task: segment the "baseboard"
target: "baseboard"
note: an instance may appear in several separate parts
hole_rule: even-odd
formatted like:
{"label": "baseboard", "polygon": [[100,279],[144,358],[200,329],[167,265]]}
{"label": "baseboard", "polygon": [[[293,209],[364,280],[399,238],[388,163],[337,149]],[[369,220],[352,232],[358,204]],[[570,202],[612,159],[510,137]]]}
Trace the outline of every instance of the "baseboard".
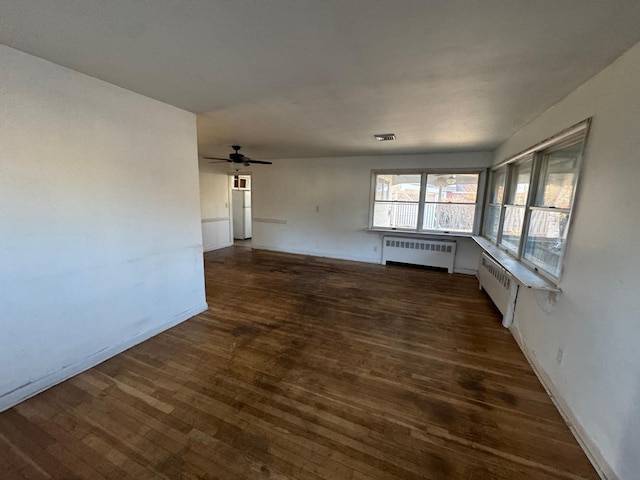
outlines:
{"label": "baseboard", "polygon": [[[380,258],[347,256],[337,255],[332,253],[322,252],[316,252],[292,249],[288,249],[286,250],[272,247],[252,245],[252,249],[257,250],[264,250],[301,255],[305,255],[351,261],[357,262],[381,264]],[[477,269],[455,268],[454,266],[454,273],[457,273],[471,275],[477,275]]]}
{"label": "baseboard", "polygon": [[205,311],[210,307],[205,304],[177,315],[166,322],[149,330],[138,333],[118,345],[106,347],[85,358],[58,371],[31,382],[0,396],[0,412],[8,409],[35,395],[103,362],[112,357],[168,329],[173,327],[194,316]]}
{"label": "baseboard", "polygon": [[213,246],[211,247],[207,247],[203,249],[203,252],[207,252],[216,250],[224,248],[226,248],[233,245],[233,242],[229,242],[231,243],[226,243],[218,245]]}
{"label": "baseboard", "polygon": [[523,353],[549,396],[561,415],[584,452],[600,477],[604,480],[618,480],[618,477],[613,470],[602,454],[600,450],[583,428],[566,401],[560,394],[551,379],[541,366],[538,365],[536,355],[528,350],[523,340],[516,330],[512,326],[511,331],[513,337]]}
{"label": "baseboard", "polygon": [[[337,255],[332,253],[307,251],[303,250],[291,249],[284,250],[279,248],[255,245],[253,245],[251,249],[258,250],[263,250],[300,255],[305,255],[342,260],[352,261],[356,262],[367,263],[381,264],[380,258],[347,256]],[[454,266],[454,273],[457,273],[471,275],[477,275],[477,269],[455,268]]]}
{"label": "baseboard", "polygon": [[251,246],[253,250],[263,250],[300,255],[304,255],[341,260],[353,261],[355,262],[380,264],[380,258],[362,257],[338,255],[333,253],[290,249],[282,249],[274,247],[255,245]]}
{"label": "baseboard", "polygon": [[463,274],[477,276],[478,272],[476,269],[459,268],[455,268],[454,266],[454,273],[458,273]]}

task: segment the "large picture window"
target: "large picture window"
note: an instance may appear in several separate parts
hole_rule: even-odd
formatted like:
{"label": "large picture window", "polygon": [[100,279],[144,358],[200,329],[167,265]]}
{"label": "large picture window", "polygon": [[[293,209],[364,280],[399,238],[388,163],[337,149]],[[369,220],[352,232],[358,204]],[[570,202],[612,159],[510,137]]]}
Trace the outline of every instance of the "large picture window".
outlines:
{"label": "large picture window", "polygon": [[493,243],[501,247],[521,262],[553,281],[559,281],[562,269],[562,262],[566,247],[568,229],[573,206],[581,156],[588,126],[588,121],[574,127],[567,133],[540,145],[493,169],[490,178],[490,187],[483,225],[483,236]]}
{"label": "large picture window", "polygon": [[388,172],[373,172],[374,192],[370,227],[374,228],[402,230],[420,232],[463,233],[474,234],[477,216],[481,171],[448,171]]}

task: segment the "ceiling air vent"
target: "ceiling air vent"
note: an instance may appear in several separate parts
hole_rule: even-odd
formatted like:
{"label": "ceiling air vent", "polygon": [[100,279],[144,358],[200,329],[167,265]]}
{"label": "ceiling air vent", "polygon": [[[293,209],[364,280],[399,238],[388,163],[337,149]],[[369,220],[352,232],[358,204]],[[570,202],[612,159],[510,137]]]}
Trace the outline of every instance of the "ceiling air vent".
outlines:
{"label": "ceiling air vent", "polygon": [[375,134],[374,137],[377,141],[388,141],[395,140],[396,138],[395,134],[391,133],[386,133],[384,134]]}

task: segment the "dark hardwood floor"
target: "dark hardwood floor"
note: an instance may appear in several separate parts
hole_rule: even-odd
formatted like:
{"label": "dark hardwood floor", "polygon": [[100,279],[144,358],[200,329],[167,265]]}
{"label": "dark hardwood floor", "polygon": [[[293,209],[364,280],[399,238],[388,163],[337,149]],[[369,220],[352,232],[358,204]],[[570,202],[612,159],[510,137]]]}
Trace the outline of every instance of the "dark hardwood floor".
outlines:
{"label": "dark hardwood floor", "polygon": [[207,291],[210,310],[1,414],[0,419],[0,479],[119,479],[397,479],[589,479],[598,478],[507,330],[501,328],[499,314],[478,287],[475,277],[402,267],[387,267],[275,253],[233,247],[205,255]]}

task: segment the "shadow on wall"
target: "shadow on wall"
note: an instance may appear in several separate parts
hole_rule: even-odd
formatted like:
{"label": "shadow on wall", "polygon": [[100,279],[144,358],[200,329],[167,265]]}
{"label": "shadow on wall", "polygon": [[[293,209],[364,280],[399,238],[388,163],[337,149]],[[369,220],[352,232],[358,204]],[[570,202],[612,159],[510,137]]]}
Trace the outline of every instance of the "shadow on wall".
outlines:
{"label": "shadow on wall", "polygon": [[625,425],[623,434],[621,436],[622,441],[618,449],[618,457],[616,461],[615,470],[619,474],[621,479],[633,479],[638,478],[638,472],[640,472],[640,372],[636,372],[634,395],[627,415],[623,423]]}

